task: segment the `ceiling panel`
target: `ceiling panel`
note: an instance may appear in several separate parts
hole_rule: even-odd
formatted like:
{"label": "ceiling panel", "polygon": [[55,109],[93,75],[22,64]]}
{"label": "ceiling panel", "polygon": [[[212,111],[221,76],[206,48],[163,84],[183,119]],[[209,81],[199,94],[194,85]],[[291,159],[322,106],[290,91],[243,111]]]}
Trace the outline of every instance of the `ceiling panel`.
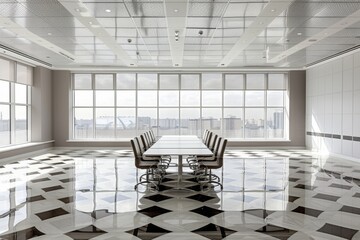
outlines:
{"label": "ceiling panel", "polygon": [[[172,58],[169,43],[168,31],[164,8],[164,0],[82,0],[73,2],[86,8],[79,10],[81,17],[91,16],[100,24],[95,26],[79,21],[76,8],[66,8],[57,0],[0,0],[0,43],[53,64],[61,66],[67,65],[72,66],[86,64],[91,65],[124,66],[115,49],[105,42],[110,41],[121,47],[138,66],[147,66],[172,67]],[[339,22],[360,9],[360,1],[349,0],[295,0],[285,11],[276,13],[275,19],[264,26],[258,22],[267,22],[266,6],[278,0],[247,1],[243,0],[189,0],[184,40],[184,67],[216,67],[242,37],[246,31],[262,30],[239,54],[228,67],[261,66],[300,67],[360,44],[360,20],[350,26],[342,27],[340,31],[312,43],[304,49],[295,52],[286,58],[274,63],[268,63],[267,61],[313,37],[320,32]],[[78,57],[73,63],[55,51],[51,51],[39,43],[40,38]],[[28,31],[39,39],[28,39],[26,35],[19,34],[19,29]],[[105,29],[102,34],[100,29]]]}

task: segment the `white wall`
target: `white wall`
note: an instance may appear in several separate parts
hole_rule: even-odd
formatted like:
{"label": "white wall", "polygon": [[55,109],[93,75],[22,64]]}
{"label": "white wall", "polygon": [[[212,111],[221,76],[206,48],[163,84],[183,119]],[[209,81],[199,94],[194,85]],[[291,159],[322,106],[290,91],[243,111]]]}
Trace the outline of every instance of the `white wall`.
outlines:
{"label": "white wall", "polygon": [[360,159],[360,63],[360,53],[354,53],[352,54],[312,68],[307,70],[306,75],[306,144],[308,148],[322,152],[333,154],[342,155],[348,157]]}

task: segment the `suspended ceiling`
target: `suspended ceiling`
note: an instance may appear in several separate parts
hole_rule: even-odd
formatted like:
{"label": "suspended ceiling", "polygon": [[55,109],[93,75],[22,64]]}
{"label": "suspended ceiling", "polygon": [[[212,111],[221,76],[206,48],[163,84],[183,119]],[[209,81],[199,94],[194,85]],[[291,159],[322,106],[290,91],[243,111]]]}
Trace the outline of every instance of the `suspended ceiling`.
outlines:
{"label": "suspended ceiling", "polygon": [[29,56],[34,57],[30,62],[37,65],[46,65],[56,68],[90,68],[94,67],[111,68],[205,68],[209,69],[226,68],[300,68],[356,46],[360,44],[360,0],[272,0],[266,1],[222,0],[125,0],[0,0],[0,50],[2,54],[10,54],[14,50],[25,59]]}

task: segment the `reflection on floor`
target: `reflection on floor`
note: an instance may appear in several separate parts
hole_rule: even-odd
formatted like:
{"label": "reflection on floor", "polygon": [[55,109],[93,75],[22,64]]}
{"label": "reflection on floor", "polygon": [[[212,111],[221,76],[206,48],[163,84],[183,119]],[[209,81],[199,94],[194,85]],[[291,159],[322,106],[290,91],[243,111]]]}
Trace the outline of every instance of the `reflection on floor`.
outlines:
{"label": "reflection on floor", "polygon": [[224,168],[214,172],[222,177],[224,188],[222,192],[215,188],[205,192],[199,191],[199,187],[188,169],[185,186],[190,190],[175,190],[173,180],[176,176],[171,168],[162,185],[159,192],[134,192],[133,187],[136,182],[137,173],[134,167],[131,150],[105,150],[57,149],[42,155],[14,162],[0,166],[0,239],[96,239],[225,239],[360,239],[360,164],[339,159],[323,159],[305,150],[275,150],[261,151],[227,150]]}

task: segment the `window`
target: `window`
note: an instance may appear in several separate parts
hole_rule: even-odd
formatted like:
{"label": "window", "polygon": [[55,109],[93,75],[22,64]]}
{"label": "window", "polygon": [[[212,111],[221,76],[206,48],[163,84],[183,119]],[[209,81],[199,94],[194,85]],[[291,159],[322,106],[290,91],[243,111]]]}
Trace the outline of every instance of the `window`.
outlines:
{"label": "window", "polygon": [[31,110],[30,104],[32,77],[32,68],[15,62],[3,59],[0,59],[0,147],[15,144],[27,143],[30,139],[29,125]]}
{"label": "window", "polygon": [[[131,138],[143,132],[152,129],[157,135],[178,134],[188,134],[200,136],[204,129],[209,129],[227,138],[250,140],[285,139],[287,122],[285,104],[287,96],[287,75],[283,73],[205,73],[201,74],[181,73],[137,73],[91,74],[74,74],[73,81],[73,135],[74,139],[91,138]],[[7,97],[4,93],[2,97]]]}

